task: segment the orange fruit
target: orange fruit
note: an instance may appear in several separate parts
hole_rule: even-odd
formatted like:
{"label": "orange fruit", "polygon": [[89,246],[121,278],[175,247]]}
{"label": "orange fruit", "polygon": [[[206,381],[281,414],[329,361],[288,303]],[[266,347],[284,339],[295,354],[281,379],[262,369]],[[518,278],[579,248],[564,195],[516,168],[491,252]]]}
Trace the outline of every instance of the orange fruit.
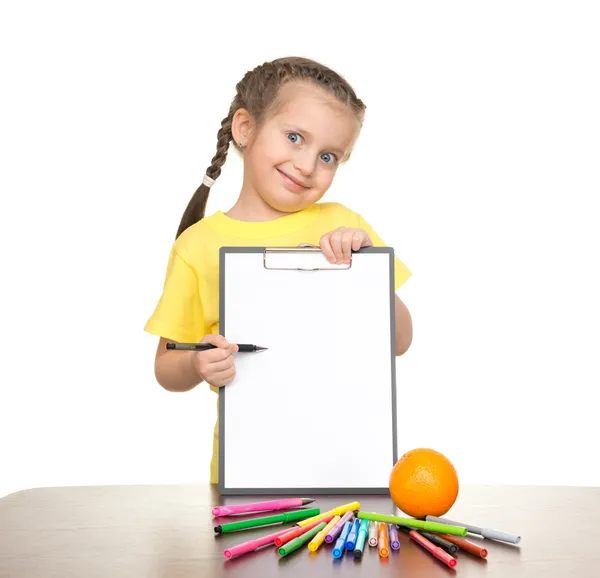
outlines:
{"label": "orange fruit", "polygon": [[428,515],[440,517],[450,510],[457,498],[459,486],[456,470],[450,461],[442,454],[432,449],[424,448],[418,448],[407,452],[397,461],[392,470],[389,480],[389,487],[392,500],[398,508],[409,516],[417,518],[423,518]]}

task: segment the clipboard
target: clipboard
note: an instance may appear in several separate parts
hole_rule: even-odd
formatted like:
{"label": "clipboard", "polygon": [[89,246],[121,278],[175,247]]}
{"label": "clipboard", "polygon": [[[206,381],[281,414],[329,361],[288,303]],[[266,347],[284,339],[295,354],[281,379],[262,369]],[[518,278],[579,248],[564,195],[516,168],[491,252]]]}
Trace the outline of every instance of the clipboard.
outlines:
{"label": "clipboard", "polygon": [[269,348],[265,352],[236,354],[236,375],[233,381],[219,390],[219,492],[224,495],[259,494],[389,494],[389,476],[398,458],[397,451],[394,260],[392,247],[368,247],[352,253],[350,264],[331,264],[317,246],[303,247],[224,247],[220,248],[220,332],[231,343],[252,343]]}

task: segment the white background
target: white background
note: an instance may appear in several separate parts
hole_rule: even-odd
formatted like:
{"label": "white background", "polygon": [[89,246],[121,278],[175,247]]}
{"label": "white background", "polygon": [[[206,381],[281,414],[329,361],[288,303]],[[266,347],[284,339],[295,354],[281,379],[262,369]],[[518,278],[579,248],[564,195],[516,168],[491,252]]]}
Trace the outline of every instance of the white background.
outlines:
{"label": "white background", "polygon": [[[595,400],[600,380],[599,351],[600,143],[600,9],[596,2],[519,1],[370,3],[366,9],[339,2],[265,2],[241,4],[109,2],[4,3],[0,17],[2,84],[0,114],[1,242],[0,495],[26,488],[56,484],[207,483],[217,396],[203,386],[182,395],[165,391],[154,381],[153,362],[157,339],[142,330],[161,293],[167,259],[181,215],[215,152],[217,132],[239,81],[248,69],[279,56],[304,55],[328,64],[347,78],[368,107],[365,126],[349,165],[342,167],[324,200],[339,201],[363,214],[414,273],[399,293],[414,317],[414,344],[398,362],[400,454],[415,447],[433,447],[450,457],[463,483],[600,485]],[[208,211],[227,210],[235,201],[241,182],[241,160],[232,153],[211,193]]]}

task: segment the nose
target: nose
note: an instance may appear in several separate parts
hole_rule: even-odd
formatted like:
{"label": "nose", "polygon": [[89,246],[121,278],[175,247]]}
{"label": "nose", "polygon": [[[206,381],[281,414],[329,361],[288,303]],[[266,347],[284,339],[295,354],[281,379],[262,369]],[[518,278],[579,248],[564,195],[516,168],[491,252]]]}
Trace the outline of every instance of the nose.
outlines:
{"label": "nose", "polygon": [[293,162],[295,169],[299,171],[303,176],[309,176],[313,173],[315,169],[316,159],[312,153],[307,150],[302,151],[298,151],[294,157]]}

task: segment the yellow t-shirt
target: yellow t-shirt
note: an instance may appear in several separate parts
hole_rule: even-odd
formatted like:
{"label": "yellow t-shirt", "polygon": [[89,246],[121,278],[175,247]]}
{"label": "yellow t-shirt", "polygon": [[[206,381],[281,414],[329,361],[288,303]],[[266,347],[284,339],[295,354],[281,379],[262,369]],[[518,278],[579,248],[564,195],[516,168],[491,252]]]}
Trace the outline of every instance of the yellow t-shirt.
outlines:
{"label": "yellow t-shirt", "polygon": [[[375,246],[385,246],[384,242],[362,217],[339,203],[316,203],[307,209],[265,222],[249,222],[232,219],[220,211],[201,220],[184,231],[173,244],[170,254],[162,293],[154,312],[143,329],[148,332],[176,342],[198,342],[208,333],[219,334],[219,249],[223,246],[297,246],[304,243],[318,245],[321,236],[341,226],[366,230]],[[218,483],[218,445],[219,431],[217,398],[217,420],[214,430],[210,478],[211,483]],[[411,276],[410,270],[395,256],[395,291]],[[210,386],[213,391],[218,392],[218,388]]]}

